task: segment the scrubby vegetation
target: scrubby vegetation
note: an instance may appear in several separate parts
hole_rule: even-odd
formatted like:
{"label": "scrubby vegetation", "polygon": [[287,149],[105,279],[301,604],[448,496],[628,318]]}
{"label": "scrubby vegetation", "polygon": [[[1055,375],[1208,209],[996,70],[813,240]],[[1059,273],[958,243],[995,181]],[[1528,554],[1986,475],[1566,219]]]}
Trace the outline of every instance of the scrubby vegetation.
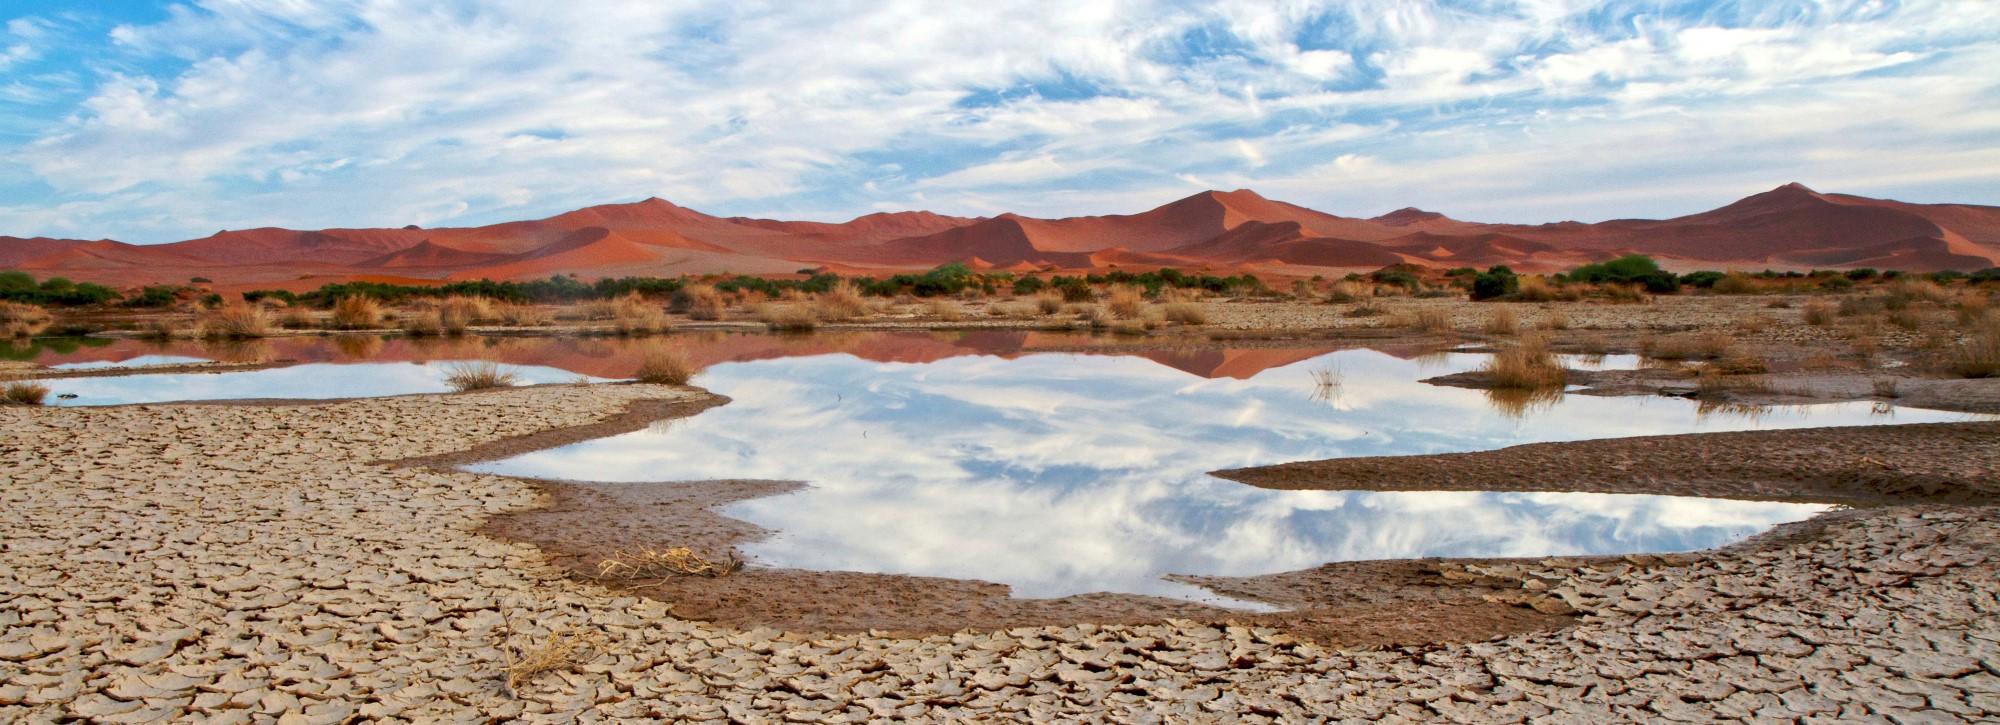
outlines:
{"label": "scrubby vegetation", "polygon": [[670,309],[675,312],[687,315],[690,319],[709,321],[720,320],[726,307],[718,289],[712,285],[700,283],[687,285],[673,293]]}
{"label": "scrubby vegetation", "polygon": [[53,317],[39,305],[0,301],[0,339],[14,339],[31,337],[39,334],[50,326]]}
{"label": "scrubby vegetation", "polygon": [[784,303],[759,305],[755,312],[759,320],[764,322],[770,330],[783,332],[806,332],[816,328],[819,320],[810,307],[799,303]]}
{"label": "scrubby vegetation", "polygon": [[380,303],[370,297],[355,295],[341,298],[335,302],[330,320],[332,327],[336,329],[349,330],[379,328],[383,322],[383,313]]}
{"label": "scrubby vegetation", "polygon": [[34,405],[42,405],[50,390],[47,386],[39,383],[22,381],[8,383],[0,392],[0,402],[11,404]]}
{"label": "scrubby vegetation", "polygon": [[1494,354],[1482,367],[1493,387],[1503,389],[1532,389],[1560,388],[1566,382],[1567,372],[1550,350],[1546,339],[1535,335],[1522,337],[1517,343]]}
{"label": "scrubby vegetation", "polygon": [[640,364],[634,375],[635,380],[643,383],[673,385],[685,385],[698,370],[684,349],[678,346],[663,344],[652,344],[642,351]]}
{"label": "scrubby vegetation", "polygon": [[457,363],[447,366],[445,382],[448,387],[455,392],[464,392],[509,387],[514,386],[518,381],[516,376],[506,371],[496,362],[482,360]]}
{"label": "scrubby vegetation", "polygon": [[613,303],[612,318],[614,331],[622,335],[641,335],[661,332],[667,329],[668,324],[665,312],[660,306],[634,292],[619,298]]}
{"label": "scrubby vegetation", "polygon": [[75,282],[63,277],[51,277],[37,283],[31,275],[17,271],[0,271],[0,301],[47,306],[72,306],[108,303],[121,297],[116,290],[96,284]]}
{"label": "scrubby vegetation", "polygon": [[257,306],[242,302],[227,303],[201,318],[200,331],[202,337],[210,339],[247,339],[265,337],[269,332],[270,325],[267,315]]}

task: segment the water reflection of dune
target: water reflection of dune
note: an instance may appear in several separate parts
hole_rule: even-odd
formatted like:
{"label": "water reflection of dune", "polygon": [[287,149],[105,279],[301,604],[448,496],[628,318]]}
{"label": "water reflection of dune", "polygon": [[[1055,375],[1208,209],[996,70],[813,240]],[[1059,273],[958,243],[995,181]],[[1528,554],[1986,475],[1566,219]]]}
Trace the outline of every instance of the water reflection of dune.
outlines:
{"label": "water reflection of dune", "polygon": [[1106,339],[1077,334],[1001,330],[960,332],[826,332],[809,335],[772,335],[757,333],[691,332],[656,338],[509,336],[419,337],[344,334],[328,337],[281,337],[232,343],[180,340],[161,342],[124,339],[92,341],[97,345],[39,349],[24,354],[45,365],[84,362],[115,362],[146,355],[175,355],[236,362],[291,360],[301,362],[412,362],[488,358],[514,364],[553,367],[583,375],[611,378],[631,376],[648,345],[664,343],[683,347],[698,366],[837,353],[877,362],[926,363],[968,355],[1013,357],[1038,351],[1086,348],[1101,354],[1137,355],[1201,377],[1249,378],[1261,371],[1323,354],[1330,346],[1302,342],[1288,347],[1175,349],[1107,343]]}

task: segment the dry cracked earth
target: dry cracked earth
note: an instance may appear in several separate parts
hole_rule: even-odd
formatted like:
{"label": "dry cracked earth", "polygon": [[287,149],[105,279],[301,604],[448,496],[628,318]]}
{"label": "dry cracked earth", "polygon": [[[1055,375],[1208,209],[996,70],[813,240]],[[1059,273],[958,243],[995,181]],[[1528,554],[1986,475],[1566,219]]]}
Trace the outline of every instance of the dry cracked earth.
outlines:
{"label": "dry cracked earth", "polygon": [[[629,386],[555,387],[291,406],[143,406],[94,409],[0,408],[0,721],[241,722],[682,720],[853,721],[885,718],[1162,721],[1701,721],[1946,722],[2000,719],[2000,510],[1990,506],[1901,506],[1832,513],[1815,534],[1656,565],[1548,560],[1469,567],[1461,574],[1508,582],[1579,611],[1576,626],[1473,643],[1341,652],[1268,628],[1182,621],[1132,626],[1074,625],[917,637],[743,631],[675,618],[670,606],[566,579],[535,549],[474,534],[487,516],[537,504],[530,485],[507,478],[371,462],[447,454],[507,437],[612,418],[633,401],[690,395],[672,387]],[[504,672],[516,652],[554,633],[582,633],[596,643],[583,664],[509,688]]]}

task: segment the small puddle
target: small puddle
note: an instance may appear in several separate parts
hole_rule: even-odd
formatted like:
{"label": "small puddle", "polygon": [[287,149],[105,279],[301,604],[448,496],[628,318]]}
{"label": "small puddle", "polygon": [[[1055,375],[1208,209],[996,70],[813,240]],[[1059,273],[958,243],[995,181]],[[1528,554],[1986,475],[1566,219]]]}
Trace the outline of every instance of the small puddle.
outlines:
{"label": "small puddle", "polygon": [[[1773,408],[1742,416],[1676,398],[1556,396],[1530,403],[1417,382],[1424,377],[1476,368],[1485,356],[1458,352],[1404,359],[1368,349],[1302,356],[1238,377],[1207,377],[1147,358],[1066,354],[950,357],[922,363],[883,362],[836,354],[713,365],[696,383],[732,398],[731,404],[645,430],[471,466],[471,470],[530,477],[609,482],[732,479],[798,480],[811,484],[805,491],[732,503],[723,513],[777,532],[742,548],[759,566],[974,579],[1007,584],[1019,597],[1053,597],[1098,592],[1156,595],[1228,605],[1211,592],[1162,578],[1169,574],[1248,576],[1301,569],[1329,562],[1420,557],[1522,557],[1686,551],[1716,547],[1828,510],[1831,506],[1666,496],[1572,493],[1273,491],[1212,478],[1206,471],[1298,460],[1488,450],[1522,443],[1674,433],[1885,423],[1884,414],[1865,403]],[[1964,414],[1896,408],[1893,422],[1965,420]]]}
{"label": "small puddle", "polygon": [[[282,399],[309,400],[450,392],[446,380],[455,362],[307,364],[246,371],[179,373],[142,373],[122,376],[48,379],[40,382],[51,389],[46,404],[58,406],[93,406],[190,401]],[[499,369],[516,377],[516,385],[577,382],[580,376],[557,368],[535,366],[501,365]]]}

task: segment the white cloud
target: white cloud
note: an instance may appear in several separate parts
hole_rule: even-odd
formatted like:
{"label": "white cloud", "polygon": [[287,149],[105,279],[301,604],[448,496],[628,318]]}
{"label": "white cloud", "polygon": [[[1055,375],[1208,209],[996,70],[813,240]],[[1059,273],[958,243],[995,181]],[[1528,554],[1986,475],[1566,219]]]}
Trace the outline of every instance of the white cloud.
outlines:
{"label": "white cloud", "polygon": [[[83,42],[90,64],[67,67],[68,92],[24,77],[0,86],[0,102],[74,104],[5,123],[27,135],[0,141],[0,159],[55,191],[44,199],[0,203],[0,233],[59,233],[165,241],[221,228],[486,222],[653,194],[726,214],[848,216],[896,200],[952,213],[1101,213],[1087,204],[1151,205],[1185,193],[1190,180],[1254,188],[1333,211],[1372,212],[1413,203],[1518,222],[1699,208],[1753,182],[1868,180],[1859,193],[1922,189],[1980,203],[1982,150],[1999,147],[2000,3],[1915,2],[1882,9],[1836,2],[1799,16],[1685,19],[1566,1],[1497,3],[1475,10],[1399,1],[1195,4],[1158,0],[1060,5],[1014,0],[950,6],[900,0],[855,7],[794,3],[450,2],[206,0],[172,7],[160,23],[119,25]],[[16,19],[0,44],[0,69],[23,47],[40,48],[50,26]]]}

